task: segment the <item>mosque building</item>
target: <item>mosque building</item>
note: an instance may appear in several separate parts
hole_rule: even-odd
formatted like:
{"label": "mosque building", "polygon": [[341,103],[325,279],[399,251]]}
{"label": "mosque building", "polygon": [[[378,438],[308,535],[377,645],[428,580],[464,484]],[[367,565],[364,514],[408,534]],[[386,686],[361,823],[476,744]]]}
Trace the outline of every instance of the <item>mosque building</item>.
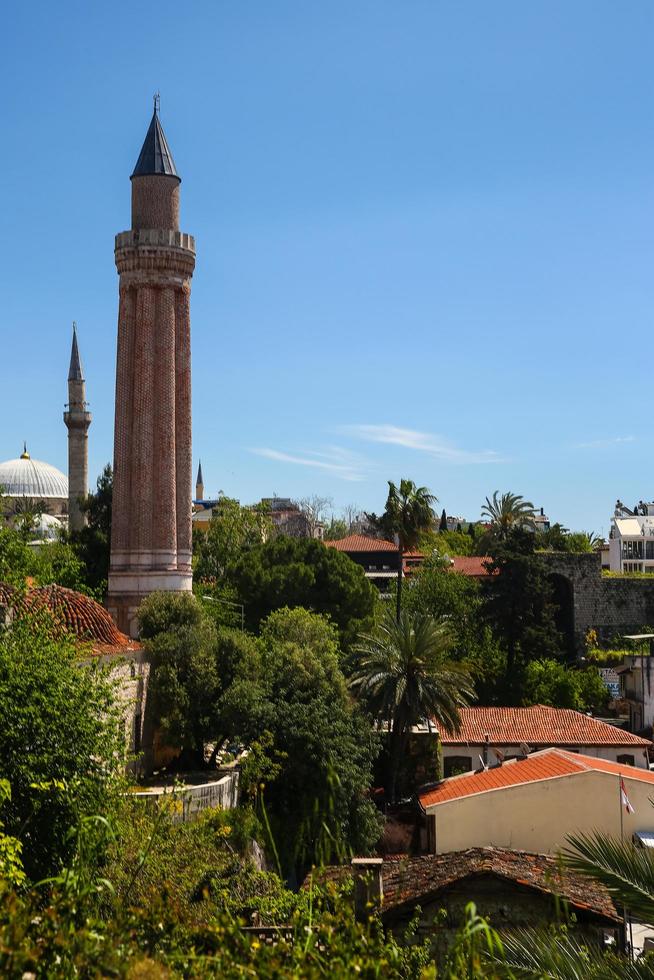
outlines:
{"label": "mosque building", "polygon": [[74,323],[68,382],[69,401],[64,412],[64,421],[68,429],[69,459],[68,476],[49,463],[31,457],[25,442],[20,457],[0,462],[0,493],[3,516],[10,521],[28,512],[40,515],[35,522],[34,533],[36,538],[54,538],[63,525],[77,531],[84,523],[85,519],[79,500],[88,494],[88,455],[87,432],[92,418],[85,400],[85,385],[78,348],[76,327]]}

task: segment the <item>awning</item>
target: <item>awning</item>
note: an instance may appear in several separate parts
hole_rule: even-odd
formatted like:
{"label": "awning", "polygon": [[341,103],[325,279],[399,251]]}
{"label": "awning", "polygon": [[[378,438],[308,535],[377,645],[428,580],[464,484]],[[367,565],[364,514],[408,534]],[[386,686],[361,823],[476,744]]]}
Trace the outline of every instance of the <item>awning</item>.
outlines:
{"label": "awning", "polygon": [[654,831],[636,831],[633,836],[635,843],[643,847],[647,847],[654,848]]}

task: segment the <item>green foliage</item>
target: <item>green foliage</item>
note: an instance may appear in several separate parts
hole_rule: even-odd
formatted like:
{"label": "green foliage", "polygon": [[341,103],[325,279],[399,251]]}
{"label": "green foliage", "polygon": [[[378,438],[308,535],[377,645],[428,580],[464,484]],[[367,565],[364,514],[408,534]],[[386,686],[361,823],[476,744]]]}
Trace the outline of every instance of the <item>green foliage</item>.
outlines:
{"label": "green foliage", "polygon": [[426,487],[417,487],[413,480],[401,479],[399,486],[388,480],[389,489],[384,512],[380,518],[373,514],[367,514],[367,519],[375,529],[391,540],[397,539],[399,554],[396,601],[397,618],[400,619],[403,570],[402,554],[417,547],[422,535],[433,529],[435,518],[433,506],[438,500]]}
{"label": "green foliage", "polygon": [[150,687],[153,716],[168,744],[181,750],[182,761],[201,768],[204,764],[204,749],[207,742],[214,742],[213,762],[226,739],[237,733],[244,715],[255,708],[261,693],[259,686],[260,665],[258,649],[252,636],[218,626],[203,613],[203,608],[191,594],[152,593],[139,608],[141,632],[152,660]]}
{"label": "green foliage", "polygon": [[209,621],[193,625],[181,625],[157,635],[146,643],[152,664],[150,691],[154,715],[168,744],[181,750],[184,760],[202,766],[204,759],[204,744],[216,733],[218,726],[218,702],[221,686],[215,653],[215,629]]}
{"label": "green foliage", "polygon": [[81,815],[99,812],[108,806],[114,776],[122,760],[122,735],[114,706],[113,687],[98,669],[79,665],[73,645],[50,637],[47,622],[42,625],[36,620],[24,617],[10,628],[0,632],[0,774],[11,784],[11,799],[4,802],[3,817],[7,832],[21,840],[26,871],[33,879],[54,872],[66,859],[71,849],[70,833]]}
{"label": "green foliage", "polygon": [[490,553],[490,544],[506,542],[514,531],[534,530],[534,507],[532,503],[524,499],[521,495],[508,492],[499,495],[499,491],[494,491],[492,499],[487,496],[481,510],[482,519],[491,525],[490,530],[480,537],[477,546],[479,554]]}
{"label": "green foliage", "polygon": [[339,540],[345,537],[349,534],[349,527],[345,520],[332,517],[330,523],[325,529],[324,534],[324,540]]}
{"label": "green foliage", "polygon": [[346,644],[352,640],[372,614],[375,601],[375,589],[368,581],[362,568],[341,552],[324,546],[319,540],[281,537],[254,548],[240,558],[228,573],[228,580],[232,582],[245,606],[246,626],[256,632],[262,621],[276,608],[301,606],[314,612],[328,615],[338,627],[342,641]]}
{"label": "green foliage", "polygon": [[265,542],[272,532],[272,524],[265,508],[261,505],[253,507],[241,507],[238,501],[227,497],[221,497],[214,509],[206,533],[197,535],[195,539],[194,556],[194,573],[198,580],[214,582],[224,578],[227,569],[237,561],[245,552]]}
{"label": "green foliage", "polygon": [[420,538],[419,547],[424,554],[429,555],[435,550],[440,556],[468,556],[474,554],[474,540],[468,533],[457,530],[453,531],[445,530],[435,534],[431,533]]}
{"label": "green foliage", "polygon": [[447,622],[421,614],[403,611],[398,622],[389,612],[372,634],[362,635],[355,648],[356,664],[350,683],[379,725],[388,725],[390,748],[386,788],[390,799],[394,801],[402,761],[406,756],[407,742],[412,726],[429,719],[455,733],[460,727],[460,707],[467,705],[474,696],[474,689],[468,672],[463,666],[448,659],[451,646],[451,636]]}
{"label": "green foliage", "polygon": [[141,639],[146,640],[184,627],[188,628],[199,626],[203,618],[201,606],[191,593],[154,592],[145,598],[139,607],[138,616],[140,629],[139,634]]}
{"label": "green foliage", "polygon": [[255,738],[268,731],[277,774],[265,786],[265,806],[284,872],[291,875],[306,868],[320,853],[323,857],[351,850],[365,854],[376,841],[380,829],[374,808],[365,795],[370,785],[372,764],[377,747],[368,721],[351,702],[339,664],[333,629],[320,617],[301,609],[284,609],[274,612],[263,625],[261,638],[263,678],[266,695],[258,718],[250,720],[256,725]]}
{"label": "green foliage", "polygon": [[606,709],[610,695],[596,668],[591,667],[579,670],[572,669],[553,659],[533,661],[527,665],[524,684],[524,704],[542,704],[585,711],[599,712]]}
{"label": "green foliage", "polygon": [[506,672],[504,686],[504,696],[509,703],[519,703],[525,668],[532,659],[557,659],[562,654],[563,640],[556,628],[555,613],[551,583],[542,560],[534,552],[534,533],[513,527],[504,538],[493,541],[489,568],[492,573],[484,583],[485,606],[484,613],[496,639],[506,652]]}
{"label": "green foliage", "polygon": [[90,494],[82,504],[82,508],[86,516],[87,524],[78,531],[70,535],[71,542],[85,569],[84,578],[88,588],[101,595],[106,591],[109,567],[111,525],[112,515],[113,480],[112,467],[107,463],[97,481],[95,494]]}
{"label": "green foliage", "polygon": [[[22,844],[20,840],[4,833],[4,824],[0,819],[0,880],[6,882],[11,886],[20,886],[25,883],[26,877],[23,867],[22,856]],[[8,779],[0,779],[0,810],[6,802],[11,800],[11,787]]]}
{"label": "green foliage", "polygon": [[571,532],[556,522],[547,530],[538,535],[536,546],[539,550],[570,553],[591,553],[596,540],[594,535],[584,532]]}

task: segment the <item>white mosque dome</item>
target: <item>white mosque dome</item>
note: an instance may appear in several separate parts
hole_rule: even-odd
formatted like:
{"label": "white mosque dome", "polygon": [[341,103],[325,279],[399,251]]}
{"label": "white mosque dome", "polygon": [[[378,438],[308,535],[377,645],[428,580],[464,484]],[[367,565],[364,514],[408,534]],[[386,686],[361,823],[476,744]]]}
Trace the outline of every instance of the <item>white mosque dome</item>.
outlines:
{"label": "white mosque dome", "polygon": [[25,450],[20,458],[10,460],[0,463],[0,488],[3,495],[14,498],[24,497],[36,500],[59,499],[68,499],[68,479],[60,470],[48,463],[31,458]]}

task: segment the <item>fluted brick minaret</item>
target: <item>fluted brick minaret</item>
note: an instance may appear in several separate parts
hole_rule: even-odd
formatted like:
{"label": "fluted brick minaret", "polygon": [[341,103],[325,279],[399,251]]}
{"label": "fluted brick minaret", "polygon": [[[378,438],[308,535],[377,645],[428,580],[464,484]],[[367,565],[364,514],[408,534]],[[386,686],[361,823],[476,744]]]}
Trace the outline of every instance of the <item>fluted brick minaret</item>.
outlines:
{"label": "fluted brick minaret", "polygon": [[88,495],[88,431],[92,418],[86,402],[85,383],[80,360],[75,323],[73,323],[73,335],[68,380],[68,405],[63,417],[68,430],[68,474],[69,496],[68,510],[70,531],[79,531],[87,521],[79,501]]}
{"label": "fluted brick minaret", "polygon": [[179,231],[179,179],[160,121],[155,99],[155,111],[132,177],[132,229],[116,235],[115,258],[120,279],[114,448],[114,475],[111,552],[107,606],[120,629],[135,637],[137,630],[136,612],[142,599],[153,591],[190,591],[192,583],[191,562],[192,459],[191,439],[190,288],[195,262],[194,237]]}

